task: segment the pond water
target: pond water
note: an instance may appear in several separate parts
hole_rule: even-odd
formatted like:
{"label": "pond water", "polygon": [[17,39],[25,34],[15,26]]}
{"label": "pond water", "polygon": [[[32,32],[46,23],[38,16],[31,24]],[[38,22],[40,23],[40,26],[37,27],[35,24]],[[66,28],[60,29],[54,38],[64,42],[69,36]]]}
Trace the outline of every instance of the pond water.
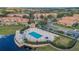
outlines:
{"label": "pond water", "polygon": [[10,35],[5,35],[7,36],[1,35],[0,36],[0,51],[28,51],[33,49],[29,47],[24,48],[20,48],[16,45],[14,41],[14,36],[16,35],[12,34]]}

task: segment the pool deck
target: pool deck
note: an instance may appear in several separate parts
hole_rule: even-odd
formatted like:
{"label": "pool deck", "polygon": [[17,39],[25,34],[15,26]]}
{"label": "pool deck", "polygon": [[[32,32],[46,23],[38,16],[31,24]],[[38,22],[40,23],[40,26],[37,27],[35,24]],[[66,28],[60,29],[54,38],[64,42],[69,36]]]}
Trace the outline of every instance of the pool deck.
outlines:
{"label": "pool deck", "polygon": [[[53,41],[55,36],[59,36],[53,33],[51,33],[47,31],[41,30],[43,29],[34,28],[30,28],[26,30],[25,30],[24,34],[26,38],[30,41],[32,41],[36,42],[38,39],[39,42],[43,41],[47,41],[48,40]],[[36,38],[28,34],[32,32],[35,32],[41,34],[39,35],[43,35],[41,37],[37,38]],[[48,39],[45,38],[48,37]]]}

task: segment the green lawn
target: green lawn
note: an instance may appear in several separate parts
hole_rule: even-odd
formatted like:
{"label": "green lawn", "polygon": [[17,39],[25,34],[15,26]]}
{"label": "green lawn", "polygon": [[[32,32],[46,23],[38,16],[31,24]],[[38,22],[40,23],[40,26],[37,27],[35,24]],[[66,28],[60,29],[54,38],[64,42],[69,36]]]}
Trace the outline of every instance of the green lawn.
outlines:
{"label": "green lawn", "polygon": [[79,29],[79,25],[75,27],[72,28],[76,29]]}
{"label": "green lawn", "polygon": [[62,28],[69,29],[79,29],[79,25],[75,26],[76,27],[72,26],[66,26],[59,24],[54,24]]}
{"label": "green lawn", "polygon": [[79,41],[77,41],[77,42],[73,48],[69,50],[72,51],[79,51]]}
{"label": "green lawn", "polygon": [[59,26],[57,27],[67,30],[65,29],[70,30],[75,29],[71,26],[66,26],[59,24],[53,24],[57,26]]}
{"label": "green lawn", "polygon": [[48,45],[49,46],[46,46],[38,48],[37,49],[36,51],[59,51],[57,49],[53,48]]}
{"label": "green lawn", "polygon": [[58,37],[56,37],[52,44],[57,47],[63,49],[68,49],[72,47],[73,47],[73,46],[75,42],[74,40],[66,37],[60,36]]}
{"label": "green lawn", "polygon": [[0,26],[0,34],[6,35],[9,34],[13,34],[17,31],[16,30],[23,28],[23,26],[21,25],[16,25],[18,26],[12,25],[10,26]]}

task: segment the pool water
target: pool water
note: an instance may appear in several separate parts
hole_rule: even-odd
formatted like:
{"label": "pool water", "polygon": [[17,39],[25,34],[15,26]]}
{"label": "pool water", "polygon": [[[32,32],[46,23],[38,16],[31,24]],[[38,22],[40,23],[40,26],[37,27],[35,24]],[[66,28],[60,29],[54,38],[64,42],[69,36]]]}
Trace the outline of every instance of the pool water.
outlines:
{"label": "pool water", "polygon": [[15,35],[13,33],[12,35],[8,35],[2,38],[0,38],[0,51],[26,51],[33,50],[31,48],[27,46],[26,48],[22,48],[18,47],[15,43],[14,38]]}
{"label": "pool water", "polygon": [[34,32],[32,32],[28,34],[34,37],[34,38],[39,39],[41,36],[42,38],[42,35],[38,33]]}

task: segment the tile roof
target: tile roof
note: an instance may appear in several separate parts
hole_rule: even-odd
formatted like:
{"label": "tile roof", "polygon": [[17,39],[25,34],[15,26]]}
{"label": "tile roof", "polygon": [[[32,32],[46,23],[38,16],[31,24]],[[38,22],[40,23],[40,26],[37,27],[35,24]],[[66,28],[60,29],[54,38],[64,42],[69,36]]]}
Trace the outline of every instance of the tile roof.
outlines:
{"label": "tile roof", "polygon": [[30,20],[26,18],[16,17],[0,17],[0,20],[8,21],[12,21],[21,22],[28,22]]}
{"label": "tile roof", "polygon": [[69,16],[63,17],[57,21],[59,22],[57,23],[64,25],[69,25],[70,26],[74,23],[79,22],[79,15],[72,15],[74,16]]}

